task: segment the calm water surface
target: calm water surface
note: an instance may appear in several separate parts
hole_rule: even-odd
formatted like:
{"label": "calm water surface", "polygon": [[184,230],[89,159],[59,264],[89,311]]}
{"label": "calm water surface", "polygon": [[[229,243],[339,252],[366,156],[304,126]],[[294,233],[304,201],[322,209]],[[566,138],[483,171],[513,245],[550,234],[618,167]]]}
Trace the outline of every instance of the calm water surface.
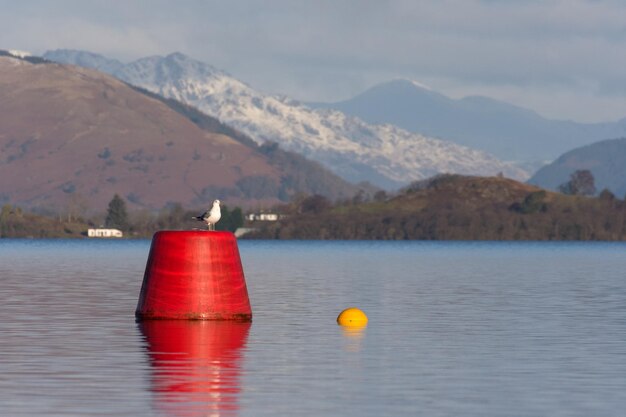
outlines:
{"label": "calm water surface", "polygon": [[[0,240],[0,416],[561,416],[623,416],[626,405],[626,244],[588,243],[260,242],[239,242],[254,315],[253,324],[198,322],[135,322],[134,315],[150,241],[118,241]],[[371,320],[363,332],[346,332],[334,323],[338,312],[352,304],[361,307]]]}

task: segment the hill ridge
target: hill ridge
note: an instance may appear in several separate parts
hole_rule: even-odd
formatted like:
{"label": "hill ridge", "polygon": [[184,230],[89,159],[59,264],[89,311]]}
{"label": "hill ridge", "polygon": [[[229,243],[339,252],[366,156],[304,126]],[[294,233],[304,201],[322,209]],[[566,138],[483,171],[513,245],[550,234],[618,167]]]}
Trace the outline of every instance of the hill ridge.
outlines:
{"label": "hill ridge", "polygon": [[[278,142],[283,149],[294,151],[319,162],[337,174],[352,182],[368,181],[382,187],[396,188],[417,179],[426,178],[437,173],[450,172],[483,175],[500,173],[517,178],[527,178],[528,172],[514,165],[500,160],[485,152],[408,131],[389,124],[381,125],[367,123],[360,119],[332,110],[315,110],[287,97],[262,94],[246,84],[209,65],[180,54],[171,54],[165,57],[153,57],[138,59],[115,71],[113,75],[129,83],[192,105],[243,132],[259,143]],[[74,55],[61,51],[48,51],[44,56],[49,59],[67,63],[79,63]]]}
{"label": "hill ridge", "polygon": [[442,137],[472,148],[484,150],[505,160],[536,163],[552,160],[562,153],[572,148],[604,139],[626,135],[626,118],[616,122],[598,123],[580,123],[564,120],[555,120],[544,118],[534,111],[502,101],[482,96],[469,96],[459,99],[454,99],[435,91],[422,88],[407,80],[393,80],[375,85],[350,99],[332,103],[309,103],[316,108],[333,108],[372,123],[390,123],[412,132],[418,132],[435,137]]}
{"label": "hill ridge", "polygon": [[[93,209],[104,208],[115,192],[124,196],[133,207],[158,208],[174,201],[199,207],[219,196],[236,204],[253,205],[274,203],[301,192],[321,192],[332,198],[347,197],[358,189],[301,157],[279,152],[272,163],[266,152],[257,146],[246,146],[244,136],[233,138],[227,135],[235,131],[223,126],[211,132],[209,119],[197,117],[195,121],[183,111],[176,112],[159,97],[143,94],[121,81],[97,71],[40,60],[33,64],[26,58],[2,55],[0,59],[0,93],[7,99],[0,101],[0,202],[58,210],[67,205],[89,205]],[[291,165],[280,158],[289,160],[293,157],[296,162]],[[302,180],[303,176],[311,177],[309,182]]]}
{"label": "hill ridge", "polygon": [[582,146],[571,150],[563,154],[550,164],[538,170],[527,182],[549,189],[555,190],[562,184],[569,180],[571,174],[578,170],[590,170],[595,180],[595,185],[597,190],[607,189],[620,196],[626,195],[626,136],[621,138],[609,139]]}

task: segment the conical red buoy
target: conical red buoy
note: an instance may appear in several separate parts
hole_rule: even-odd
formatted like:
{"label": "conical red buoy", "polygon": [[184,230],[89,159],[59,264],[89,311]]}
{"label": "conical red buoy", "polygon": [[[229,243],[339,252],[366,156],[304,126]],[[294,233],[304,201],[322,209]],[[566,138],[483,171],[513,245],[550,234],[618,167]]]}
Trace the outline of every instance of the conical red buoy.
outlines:
{"label": "conical red buoy", "polygon": [[161,231],[154,234],[147,263],[140,295],[135,315],[139,319],[195,319],[251,321],[252,315],[245,279],[235,236],[231,232],[185,231]]}

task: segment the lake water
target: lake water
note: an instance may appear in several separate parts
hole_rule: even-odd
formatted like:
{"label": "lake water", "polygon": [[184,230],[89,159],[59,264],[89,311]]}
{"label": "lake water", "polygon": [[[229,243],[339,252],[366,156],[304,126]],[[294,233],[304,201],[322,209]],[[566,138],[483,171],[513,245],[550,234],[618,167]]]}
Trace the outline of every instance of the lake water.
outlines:
{"label": "lake water", "polygon": [[[254,317],[252,324],[201,322],[135,322],[134,313],[149,249],[150,241],[42,240],[0,240],[0,416],[559,416],[622,416],[626,409],[626,245],[618,243],[285,242],[239,241]],[[367,313],[370,323],[364,331],[346,332],[334,322],[341,309],[355,305]]]}

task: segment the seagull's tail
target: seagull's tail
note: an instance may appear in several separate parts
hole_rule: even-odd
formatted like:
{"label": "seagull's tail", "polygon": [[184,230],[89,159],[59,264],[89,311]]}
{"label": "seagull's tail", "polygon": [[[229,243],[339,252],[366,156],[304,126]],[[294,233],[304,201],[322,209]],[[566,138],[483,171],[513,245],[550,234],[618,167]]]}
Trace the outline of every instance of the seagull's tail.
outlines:
{"label": "seagull's tail", "polygon": [[193,217],[192,218],[192,219],[200,221],[204,221],[203,220],[201,216],[195,216]]}

